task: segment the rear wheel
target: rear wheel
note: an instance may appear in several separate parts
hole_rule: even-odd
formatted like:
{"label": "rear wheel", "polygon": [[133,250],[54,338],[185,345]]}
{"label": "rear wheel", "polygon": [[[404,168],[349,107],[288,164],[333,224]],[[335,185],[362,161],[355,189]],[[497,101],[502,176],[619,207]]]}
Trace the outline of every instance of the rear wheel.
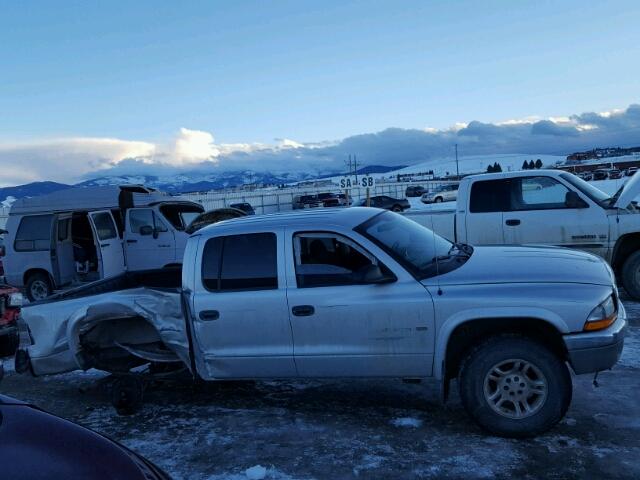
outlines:
{"label": "rear wheel", "polygon": [[391,210],[394,212],[402,212],[403,210],[401,206],[399,205],[394,205]]}
{"label": "rear wheel", "polygon": [[39,272],[40,273],[35,273],[29,276],[26,283],[26,294],[28,299],[32,302],[42,300],[51,295],[52,291],[51,283],[47,275]]}
{"label": "rear wheel", "polygon": [[434,201],[436,203],[441,203],[443,202],[443,198],[441,197],[436,197]]}
{"label": "rear wheel", "polygon": [[518,438],[534,436],[552,428],[565,414],[572,398],[572,381],[567,367],[563,360],[535,340],[515,335],[504,335],[491,338],[473,350],[462,363],[459,379],[460,396],[465,409],[481,427],[496,435]]}
{"label": "rear wheel", "polygon": [[630,255],[624,263],[622,269],[622,283],[627,293],[636,300],[640,300],[640,250]]}

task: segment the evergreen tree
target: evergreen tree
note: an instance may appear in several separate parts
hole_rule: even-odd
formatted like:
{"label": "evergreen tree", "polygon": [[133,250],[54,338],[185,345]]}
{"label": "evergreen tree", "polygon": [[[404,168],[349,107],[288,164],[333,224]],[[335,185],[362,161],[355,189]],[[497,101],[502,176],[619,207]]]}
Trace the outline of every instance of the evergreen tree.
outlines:
{"label": "evergreen tree", "polygon": [[528,162],[525,160],[524,159],[521,169],[523,170],[527,170],[528,168]]}
{"label": "evergreen tree", "polygon": [[500,164],[497,162],[495,162],[493,166],[493,172],[499,173],[497,172],[502,172],[502,168]]}
{"label": "evergreen tree", "polygon": [[530,160],[528,165],[528,169],[532,169],[531,170],[535,169],[535,165],[533,161],[534,160]]}
{"label": "evergreen tree", "polygon": [[541,169],[543,165],[541,159],[537,159],[535,163],[535,168],[537,169]]}
{"label": "evergreen tree", "polygon": [[494,173],[494,169],[493,165],[489,164],[487,167],[487,173]]}

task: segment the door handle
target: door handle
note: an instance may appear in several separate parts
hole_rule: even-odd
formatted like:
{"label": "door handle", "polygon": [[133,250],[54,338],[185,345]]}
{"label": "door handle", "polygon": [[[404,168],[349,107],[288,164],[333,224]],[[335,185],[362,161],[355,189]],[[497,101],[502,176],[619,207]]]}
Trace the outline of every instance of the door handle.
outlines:
{"label": "door handle", "polygon": [[521,221],[518,219],[509,219],[505,221],[505,224],[508,226],[517,226],[521,224]]}
{"label": "door handle", "polygon": [[199,316],[200,320],[205,321],[213,321],[219,319],[220,316],[219,311],[215,310],[204,310],[199,313]]}
{"label": "door handle", "polygon": [[296,316],[310,316],[314,314],[315,310],[313,306],[309,305],[299,305],[301,306],[296,306],[292,307],[292,314]]}
{"label": "door handle", "polygon": [[110,246],[110,243],[106,243],[104,244],[100,244],[101,249],[102,248],[105,248]]}
{"label": "door handle", "polygon": [[128,244],[137,243],[137,240],[133,239],[127,239],[126,241]]}

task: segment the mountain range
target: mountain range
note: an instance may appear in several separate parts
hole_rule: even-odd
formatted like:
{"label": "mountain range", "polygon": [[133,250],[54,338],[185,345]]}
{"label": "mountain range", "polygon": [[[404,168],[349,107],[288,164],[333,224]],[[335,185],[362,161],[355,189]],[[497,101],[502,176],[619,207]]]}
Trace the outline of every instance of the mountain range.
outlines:
{"label": "mountain range", "polygon": [[[195,171],[186,171],[173,175],[106,175],[90,179],[74,184],[67,184],[45,181],[10,187],[0,188],[0,199],[30,197],[51,193],[55,191],[76,187],[115,185],[128,184],[142,184],[173,194],[198,191],[206,191],[238,186],[245,184],[288,184],[306,180],[333,177],[343,172],[328,172],[322,175],[310,173],[280,173],[258,172],[249,170],[208,173],[199,170]],[[365,166],[358,170],[358,174],[386,173],[400,168],[380,165]]]}

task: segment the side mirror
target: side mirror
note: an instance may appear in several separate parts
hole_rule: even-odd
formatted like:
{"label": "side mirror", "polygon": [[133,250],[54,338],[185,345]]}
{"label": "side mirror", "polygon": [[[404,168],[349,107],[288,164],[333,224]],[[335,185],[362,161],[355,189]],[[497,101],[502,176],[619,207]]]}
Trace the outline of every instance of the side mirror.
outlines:
{"label": "side mirror", "polygon": [[362,283],[367,284],[383,284],[395,282],[398,279],[392,274],[388,273],[384,273],[378,265],[371,264],[364,267],[361,271],[361,279]]}
{"label": "side mirror", "polygon": [[565,197],[565,206],[568,208],[576,208],[574,209],[588,208],[588,204],[574,191],[568,191]]}
{"label": "side mirror", "polygon": [[143,236],[147,236],[152,235],[157,236],[153,227],[148,225],[147,225],[140,227],[139,233]]}

